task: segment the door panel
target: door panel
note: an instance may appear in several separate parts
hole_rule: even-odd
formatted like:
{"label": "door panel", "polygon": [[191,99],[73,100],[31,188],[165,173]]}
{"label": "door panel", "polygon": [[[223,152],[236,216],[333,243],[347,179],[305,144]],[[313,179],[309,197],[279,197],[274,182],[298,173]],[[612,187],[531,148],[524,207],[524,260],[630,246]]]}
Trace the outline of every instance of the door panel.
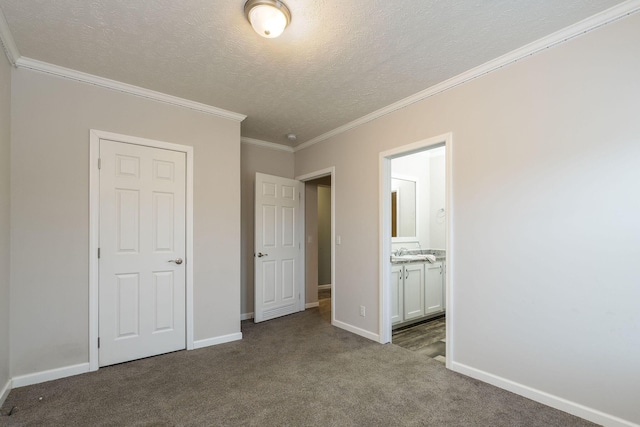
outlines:
{"label": "door panel", "polygon": [[295,260],[291,259],[286,259],[282,261],[282,297],[283,301],[286,301],[294,299],[295,291]]}
{"label": "door panel", "polygon": [[154,252],[172,252],[174,249],[174,238],[175,232],[174,227],[175,223],[174,212],[174,195],[170,193],[153,192],[153,220],[152,225],[154,241],[153,248]]}
{"label": "door panel", "polygon": [[282,248],[294,248],[295,244],[295,225],[296,227],[295,214],[296,210],[291,207],[284,206],[282,209]]}
{"label": "door panel", "polygon": [[300,206],[300,195],[302,191],[302,183],[290,179],[256,173],[255,212],[255,298],[254,321],[258,322],[293,313],[303,309],[301,302],[302,269],[301,262],[299,210]]}
{"label": "door panel", "polygon": [[140,317],[139,308],[139,274],[121,274],[116,276],[117,284],[117,307],[116,307],[118,327],[118,333],[115,339],[138,336],[139,332]]}
{"label": "door panel", "polygon": [[186,153],[104,140],[100,140],[100,191],[99,334],[100,338],[99,365],[103,366],[186,348],[185,295],[185,263],[169,262],[185,256],[186,198]]}
{"label": "door panel", "polygon": [[116,230],[118,238],[118,252],[123,253],[127,252],[132,253],[137,253],[139,248],[139,192],[135,190],[116,189]]}
{"label": "door panel", "polygon": [[156,297],[155,318],[155,328],[154,332],[168,331],[173,330],[174,321],[173,316],[173,310],[174,302],[173,289],[175,285],[174,280],[174,275],[172,271],[166,272],[155,272],[154,275],[155,293]]}
{"label": "door panel", "polygon": [[276,261],[264,261],[261,263],[262,269],[262,276],[263,296],[262,300],[263,304],[268,304],[276,302],[276,285],[277,281],[276,272]]}

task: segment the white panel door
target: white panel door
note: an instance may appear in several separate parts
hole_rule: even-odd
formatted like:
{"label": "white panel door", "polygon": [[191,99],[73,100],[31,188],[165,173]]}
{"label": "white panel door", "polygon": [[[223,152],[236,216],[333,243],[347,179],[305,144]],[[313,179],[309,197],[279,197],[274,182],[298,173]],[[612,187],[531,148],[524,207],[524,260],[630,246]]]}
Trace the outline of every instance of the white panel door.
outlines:
{"label": "white panel door", "polygon": [[403,277],[404,271],[402,265],[392,265],[391,270],[391,320],[392,324],[400,323],[404,320],[403,315],[404,283],[404,279]]}
{"label": "white panel door", "polygon": [[424,264],[420,263],[418,264],[405,264],[404,269],[404,319],[405,321],[424,316]]}
{"label": "white panel door", "polygon": [[299,220],[300,198],[303,187],[301,182],[285,178],[257,173],[255,183],[255,296],[254,319],[256,323],[304,310],[304,306],[301,301],[302,271],[301,261],[300,234],[301,225]]}
{"label": "white panel door", "polygon": [[426,265],[425,280],[425,314],[437,313],[444,310],[443,287],[443,265],[440,261],[435,263]]}
{"label": "white panel door", "polygon": [[99,338],[99,365],[104,366],[186,348],[185,301],[185,261],[186,153],[105,140],[100,140],[100,181]]}

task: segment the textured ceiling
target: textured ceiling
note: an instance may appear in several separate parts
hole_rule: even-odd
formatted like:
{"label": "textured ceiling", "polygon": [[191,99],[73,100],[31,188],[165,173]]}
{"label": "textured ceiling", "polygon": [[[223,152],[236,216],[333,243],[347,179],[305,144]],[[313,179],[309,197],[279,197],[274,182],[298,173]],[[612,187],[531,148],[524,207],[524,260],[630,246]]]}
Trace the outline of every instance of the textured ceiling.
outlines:
{"label": "textured ceiling", "polygon": [[621,0],[392,0],[285,0],[292,13],[292,23],[278,39],[265,39],[255,34],[243,14],[243,0],[1,0],[0,4],[21,55],[27,57],[211,105],[247,115],[242,127],[242,136],[291,145],[284,135],[292,131],[298,135],[297,143],[304,142],[617,4]]}

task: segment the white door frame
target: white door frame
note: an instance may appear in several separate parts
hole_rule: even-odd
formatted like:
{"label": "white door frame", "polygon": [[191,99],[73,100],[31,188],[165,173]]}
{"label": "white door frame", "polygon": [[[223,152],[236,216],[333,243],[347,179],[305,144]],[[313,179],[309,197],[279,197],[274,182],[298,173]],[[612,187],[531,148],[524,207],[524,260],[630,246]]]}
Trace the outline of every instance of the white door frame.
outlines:
{"label": "white door frame", "polygon": [[452,218],[452,164],[453,142],[452,133],[448,133],[437,136],[385,151],[379,154],[379,201],[381,211],[379,229],[381,239],[379,265],[380,273],[379,298],[380,340],[382,344],[391,342],[392,333],[391,316],[391,236],[391,159],[422,151],[429,148],[444,144],[445,150],[446,171],[445,176],[445,212],[446,234],[446,314],[447,318],[446,325],[446,365],[450,370],[454,349],[452,337],[453,325],[455,321],[454,302],[452,295],[453,275],[453,249],[452,245],[453,231],[451,218]]}
{"label": "white door frame", "polygon": [[99,279],[99,265],[97,256],[99,244],[99,212],[100,194],[98,161],[99,157],[99,140],[104,139],[119,142],[186,153],[186,248],[185,258],[186,286],[186,350],[194,349],[193,318],[193,195],[193,147],[91,129],[90,134],[90,161],[89,165],[90,173],[90,201],[89,212],[90,216],[89,269],[89,357],[90,371],[96,371],[99,367],[98,347],[99,325],[99,295],[98,291]]}
{"label": "white door frame", "polygon": [[[323,169],[295,177],[295,180],[304,182],[331,175],[331,267],[331,324],[335,325],[336,320],[335,315],[335,307],[336,297],[335,288],[336,284],[335,273],[335,266],[336,246],[335,237],[336,181],[335,166]],[[305,202],[307,197],[303,191],[301,201],[301,216],[303,219],[302,229],[303,237],[302,251],[301,255],[303,260],[303,276],[302,295],[303,307],[306,300],[306,245],[305,226],[304,222],[306,217]]]}

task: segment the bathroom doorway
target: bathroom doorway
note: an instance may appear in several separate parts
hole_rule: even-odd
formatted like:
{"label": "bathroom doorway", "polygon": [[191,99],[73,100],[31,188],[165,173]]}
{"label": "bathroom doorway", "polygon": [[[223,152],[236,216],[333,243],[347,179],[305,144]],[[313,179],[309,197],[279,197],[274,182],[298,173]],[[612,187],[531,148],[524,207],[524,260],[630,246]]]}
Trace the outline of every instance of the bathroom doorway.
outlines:
{"label": "bathroom doorway", "polygon": [[453,319],[450,301],[451,281],[448,273],[451,262],[450,251],[450,192],[451,172],[450,168],[451,138],[449,134],[394,149],[380,154],[381,178],[380,189],[381,211],[381,327],[381,342],[390,342],[449,365],[451,347],[448,339]]}
{"label": "bathroom doorway", "polygon": [[445,287],[446,255],[445,226],[445,146],[438,146],[421,151],[393,158],[391,162],[391,296],[392,343],[444,363],[446,359],[446,332]]}

